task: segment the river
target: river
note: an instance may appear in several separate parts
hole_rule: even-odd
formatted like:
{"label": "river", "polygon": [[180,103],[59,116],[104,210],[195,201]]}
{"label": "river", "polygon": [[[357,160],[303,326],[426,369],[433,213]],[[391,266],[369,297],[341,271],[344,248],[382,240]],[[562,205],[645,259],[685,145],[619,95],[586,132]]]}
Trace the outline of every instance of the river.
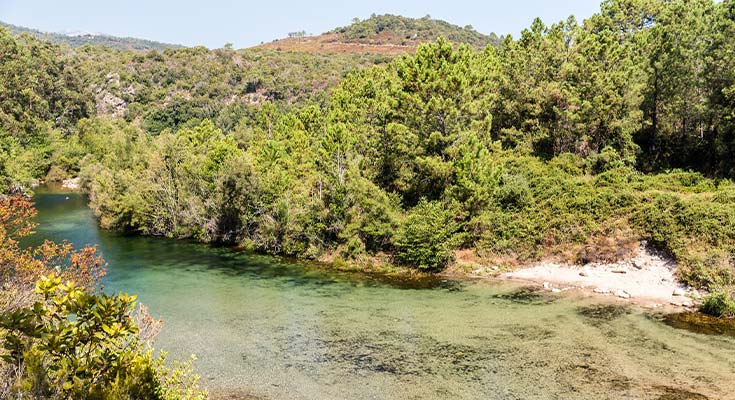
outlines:
{"label": "river", "polygon": [[77,245],[96,244],[109,265],[104,282],[106,291],[135,293],[154,315],[166,320],[163,330],[156,340],[156,347],[168,350],[171,358],[185,359],[192,353],[198,357],[195,368],[214,398],[330,399],[735,399],[735,337],[725,334],[707,335],[670,326],[661,316],[614,302],[604,304],[580,294],[553,295],[509,283],[389,279],[361,274],[336,272],[272,257],[243,254],[226,249],[182,241],[116,235],[100,230],[80,194],[40,191],[35,198],[39,227],[30,242],[65,239]]}

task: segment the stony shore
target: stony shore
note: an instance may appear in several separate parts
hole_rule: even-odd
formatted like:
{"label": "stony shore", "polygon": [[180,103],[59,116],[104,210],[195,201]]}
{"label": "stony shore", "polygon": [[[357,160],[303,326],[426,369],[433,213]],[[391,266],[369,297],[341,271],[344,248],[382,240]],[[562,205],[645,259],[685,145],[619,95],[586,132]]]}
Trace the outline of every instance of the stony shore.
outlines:
{"label": "stony shore", "polygon": [[560,293],[571,290],[580,290],[596,296],[614,297],[650,308],[657,308],[667,306],[674,306],[690,308],[695,307],[701,295],[698,291],[687,287],[676,280],[675,273],[677,264],[668,257],[641,246],[634,257],[628,260],[610,264],[594,263],[583,265],[568,265],[550,262],[541,262],[519,268],[514,271],[499,273],[492,268],[480,268],[471,272],[469,276],[530,282],[541,286],[548,291]]}

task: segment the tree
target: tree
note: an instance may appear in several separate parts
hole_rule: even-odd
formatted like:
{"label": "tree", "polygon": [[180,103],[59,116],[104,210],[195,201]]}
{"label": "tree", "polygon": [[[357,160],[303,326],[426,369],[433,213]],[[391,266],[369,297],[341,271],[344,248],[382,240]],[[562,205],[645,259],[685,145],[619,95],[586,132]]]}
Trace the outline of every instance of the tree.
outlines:
{"label": "tree", "polygon": [[430,202],[424,199],[419,202],[409,213],[400,225],[395,238],[394,245],[396,249],[396,259],[401,263],[426,271],[438,271],[444,269],[454,258],[453,252],[461,242],[461,238],[458,234],[459,226],[455,219],[456,215],[452,209],[447,209],[441,202]]}
{"label": "tree", "polygon": [[479,55],[464,45],[455,51],[447,40],[439,39],[436,43],[421,45],[414,56],[405,56],[388,67],[354,75],[346,80],[335,93],[329,117],[333,127],[341,126],[355,136],[354,141],[362,146],[355,151],[365,158],[359,162],[370,168],[367,173],[385,190],[399,192],[407,205],[416,204],[420,198],[439,199],[444,192],[444,188],[455,182],[453,160],[456,155],[455,147],[465,143],[469,137],[477,137],[485,147],[491,143],[490,133],[492,122],[490,111],[496,99],[497,61],[495,52],[491,47]]}

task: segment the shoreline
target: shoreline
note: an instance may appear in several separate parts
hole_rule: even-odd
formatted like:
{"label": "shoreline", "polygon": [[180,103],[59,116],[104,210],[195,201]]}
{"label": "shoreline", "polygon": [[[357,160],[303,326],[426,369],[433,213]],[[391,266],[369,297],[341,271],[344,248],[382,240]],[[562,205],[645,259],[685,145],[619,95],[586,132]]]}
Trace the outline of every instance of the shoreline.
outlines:
{"label": "shoreline", "polygon": [[590,263],[583,265],[573,265],[544,261],[522,265],[510,271],[501,271],[496,267],[485,267],[477,268],[470,272],[452,271],[447,276],[463,276],[483,280],[494,280],[523,282],[540,286],[548,292],[559,293],[570,291],[577,291],[593,297],[619,300],[638,305],[648,309],[661,309],[674,307],[688,311],[698,311],[698,301],[703,297],[700,292],[681,283],[676,279],[675,272],[678,266],[674,260],[641,244],[634,257],[613,263]]}
{"label": "shoreline", "polygon": [[[678,282],[674,274],[678,266],[674,260],[661,253],[647,247],[642,242],[632,258],[614,263],[590,263],[583,265],[572,265],[549,261],[544,261],[522,264],[510,270],[494,266],[461,261],[461,257],[441,273],[429,273],[391,264],[389,255],[382,254],[358,260],[345,260],[328,253],[316,260],[301,259],[259,252],[253,253],[304,263],[316,268],[335,271],[364,273],[389,279],[402,279],[409,281],[444,279],[463,281],[482,281],[491,282],[512,281],[538,286],[548,292],[557,293],[577,291],[589,296],[604,299],[614,299],[641,306],[648,309],[675,309],[689,311],[698,311],[698,304],[703,294]],[[79,185],[79,177],[55,184],[56,189],[84,194]],[[223,246],[235,252],[250,252],[237,246]]]}

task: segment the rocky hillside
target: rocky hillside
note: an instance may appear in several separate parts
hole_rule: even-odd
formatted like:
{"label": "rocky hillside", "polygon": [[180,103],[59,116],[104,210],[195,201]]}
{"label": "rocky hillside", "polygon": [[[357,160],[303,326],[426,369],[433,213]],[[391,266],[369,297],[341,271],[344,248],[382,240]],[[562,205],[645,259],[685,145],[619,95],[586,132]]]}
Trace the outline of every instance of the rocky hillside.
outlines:
{"label": "rocky hillside", "polygon": [[109,35],[99,34],[79,33],[71,34],[51,33],[0,22],[0,26],[9,30],[14,34],[29,34],[39,39],[61,44],[66,44],[72,47],[80,47],[86,45],[101,45],[115,49],[144,51],[153,50],[163,50],[167,48],[181,48],[185,46],[142,39],[126,37],[118,37]]}
{"label": "rocky hillside", "polygon": [[291,33],[288,38],[277,40],[256,47],[282,51],[299,51],[323,53],[374,53],[394,55],[413,52],[419,44],[435,40],[441,36],[452,42],[468,44],[474,47],[480,48],[490,45],[498,46],[502,39],[493,33],[486,35],[478,32],[470,26],[460,27],[441,20],[432,19],[428,16],[417,19],[387,14],[385,15],[374,15],[367,19],[362,21],[355,19],[351,25],[338,28],[318,36],[307,36],[300,32]]}

